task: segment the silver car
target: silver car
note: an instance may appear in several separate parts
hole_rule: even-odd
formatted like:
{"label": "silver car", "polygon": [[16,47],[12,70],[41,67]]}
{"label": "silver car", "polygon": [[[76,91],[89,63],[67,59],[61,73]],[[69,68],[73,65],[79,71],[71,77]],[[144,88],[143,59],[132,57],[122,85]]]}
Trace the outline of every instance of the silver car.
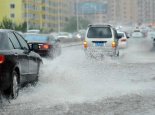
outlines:
{"label": "silver car", "polygon": [[89,25],[86,33],[84,44],[84,48],[87,53],[87,54],[94,55],[100,55],[105,56],[103,55],[114,56],[119,56],[119,54],[118,41],[120,37],[118,35],[116,29],[115,30],[112,26],[108,25]]}

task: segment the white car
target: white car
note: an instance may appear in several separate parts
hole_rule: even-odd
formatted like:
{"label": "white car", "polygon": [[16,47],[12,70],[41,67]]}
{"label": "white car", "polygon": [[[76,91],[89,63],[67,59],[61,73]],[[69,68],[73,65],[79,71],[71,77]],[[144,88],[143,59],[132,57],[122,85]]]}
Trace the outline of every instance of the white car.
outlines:
{"label": "white car", "polygon": [[144,37],[143,33],[139,30],[135,30],[132,34],[132,38],[144,38]]}
{"label": "white car", "polygon": [[117,33],[121,35],[119,36],[123,36],[119,39],[119,45],[118,43],[119,47],[120,48],[126,48],[127,47],[127,43],[128,39],[127,34],[124,32],[118,32]]}
{"label": "white car", "polygon": [[89,25],[88,29],[87,30],[84,42],[84,46],[85,50],[87,53],[87,54],[95,56],[93,55],[100,55],[100,53],[103,57],[105,55],[114,56],[119,56],[119,52],[118,43],[119,37],[117,33],[116,28],[115,30],[112,26],[108,25]]}
{"label": "white car", "polygon": [[73,37],[71,33],[63,32],[61,32],[57,34],[57,38],[62,39],[62,38],[67,39],[72,39]]}

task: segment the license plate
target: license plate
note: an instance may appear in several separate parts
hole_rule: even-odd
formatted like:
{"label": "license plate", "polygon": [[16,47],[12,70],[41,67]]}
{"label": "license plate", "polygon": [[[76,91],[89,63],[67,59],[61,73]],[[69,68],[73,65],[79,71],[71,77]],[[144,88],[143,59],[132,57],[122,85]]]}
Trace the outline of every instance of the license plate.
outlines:
{"label": "license plate", "polygon": [[104,43],[95,43],[95,46],[104,46]]}

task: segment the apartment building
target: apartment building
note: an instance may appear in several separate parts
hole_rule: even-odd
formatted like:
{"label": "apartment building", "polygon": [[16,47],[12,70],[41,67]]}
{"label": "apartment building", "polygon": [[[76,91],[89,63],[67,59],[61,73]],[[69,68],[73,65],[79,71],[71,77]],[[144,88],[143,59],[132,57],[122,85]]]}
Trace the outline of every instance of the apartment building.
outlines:
{"label": "apartment building", "polygon": [[12,21],[18,24],[25,22],[27,22],[28,27],[29,29],[33,28],[38,29],[52,30],[57,31],[61,31],[67,21],[69,15],[67,15],[69,11],[67,0],[4,0],[0,0],[0,10],[1,14],[0,16],[0,20],[1,22],[3,18],[6,17],[10,18]]}
{"label": "apartment building", "polygon": [[137,12],[137,21],[140,23],[155,23],[155,0],[137,0],[137,9],[138,7]]}
{"label": "apartment building", "polygon": [[0,21],[2,21],[4,17],[7,17],[13,20],[14,22],[18,23],[22,23],[23,21],[22,16],[23,18],[22,14],[23,16],[22,12],[23,10],[22,6],[22,2],[19,0],[0,0]]}
{"label": "apartment building", "polygon": [[137,4],[136,0],[108,0],[108,18],[109,22],[116,24],[124,24],[129,25],[134,24],[137,20]]}
{"label": "apartment building", "polygon": [[74,12],[73,11],[73,16],[76,16],[77,15],[82,18],[88,20],[92,23],[103,23],[107,21],[107,0],[97,0],[99,1],[93,0],[73,0],[75,1],[71,3],[75,5],[70,7],[72,8]]}

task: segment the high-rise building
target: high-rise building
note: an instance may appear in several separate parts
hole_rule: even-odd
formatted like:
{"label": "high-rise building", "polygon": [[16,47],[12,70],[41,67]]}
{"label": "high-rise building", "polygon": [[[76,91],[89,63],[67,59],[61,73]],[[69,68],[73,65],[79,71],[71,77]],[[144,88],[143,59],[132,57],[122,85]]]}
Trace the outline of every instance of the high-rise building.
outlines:
{"label": "high-rise building", "polygon": [[138,7],[137,12],[137,22],[140,23],[155,23],[155,0],[137,0],[137,9]]}
{"label": "high-rise building", "polygon": [[38,29],[43,29],[48,30],[52,29],[56,31],[61,31],[67,21],[69,12],[68,4],[66,1],[68,0],[4,0],[0,0],[0,13],[1,11],[0,20],[1,22],[4,17],[8,17],[9,18],[18,24],[22,23],[23,22],[27,22],[28,28],[29,29],[33,28]]}
{"label": "high-rise building", "polygon": [[107,7],[108,9],[107,4],[107,0],[96,0],[98,1],[94,0],[74,0],[74,3],[71,4],[74,4],[74,8],[72,5],[73,12],[74,10],[73,14],[76,15],[76,14],[81,18],[88,20],[92,23],[105,23],[107,20]]}
{"label": "high-rise building", "polygon": [[23,15],[22,10],[23,12],[22,8],[23,9],[21,0],[7,0],[3,1],[5,0],[0,0],[0,20],[1,22],[3,18],[6,17],[7,17],[13,20],[14,22],[19,23],[23,22],[23,17],[22,19]]}
{"label": "high-rise building", "polygon": [[108,0],[108,19],[111,23],[118,24],[128,24],[130,25],[135,23],[136,21],[137,8],[136,4],[136,0]]}

